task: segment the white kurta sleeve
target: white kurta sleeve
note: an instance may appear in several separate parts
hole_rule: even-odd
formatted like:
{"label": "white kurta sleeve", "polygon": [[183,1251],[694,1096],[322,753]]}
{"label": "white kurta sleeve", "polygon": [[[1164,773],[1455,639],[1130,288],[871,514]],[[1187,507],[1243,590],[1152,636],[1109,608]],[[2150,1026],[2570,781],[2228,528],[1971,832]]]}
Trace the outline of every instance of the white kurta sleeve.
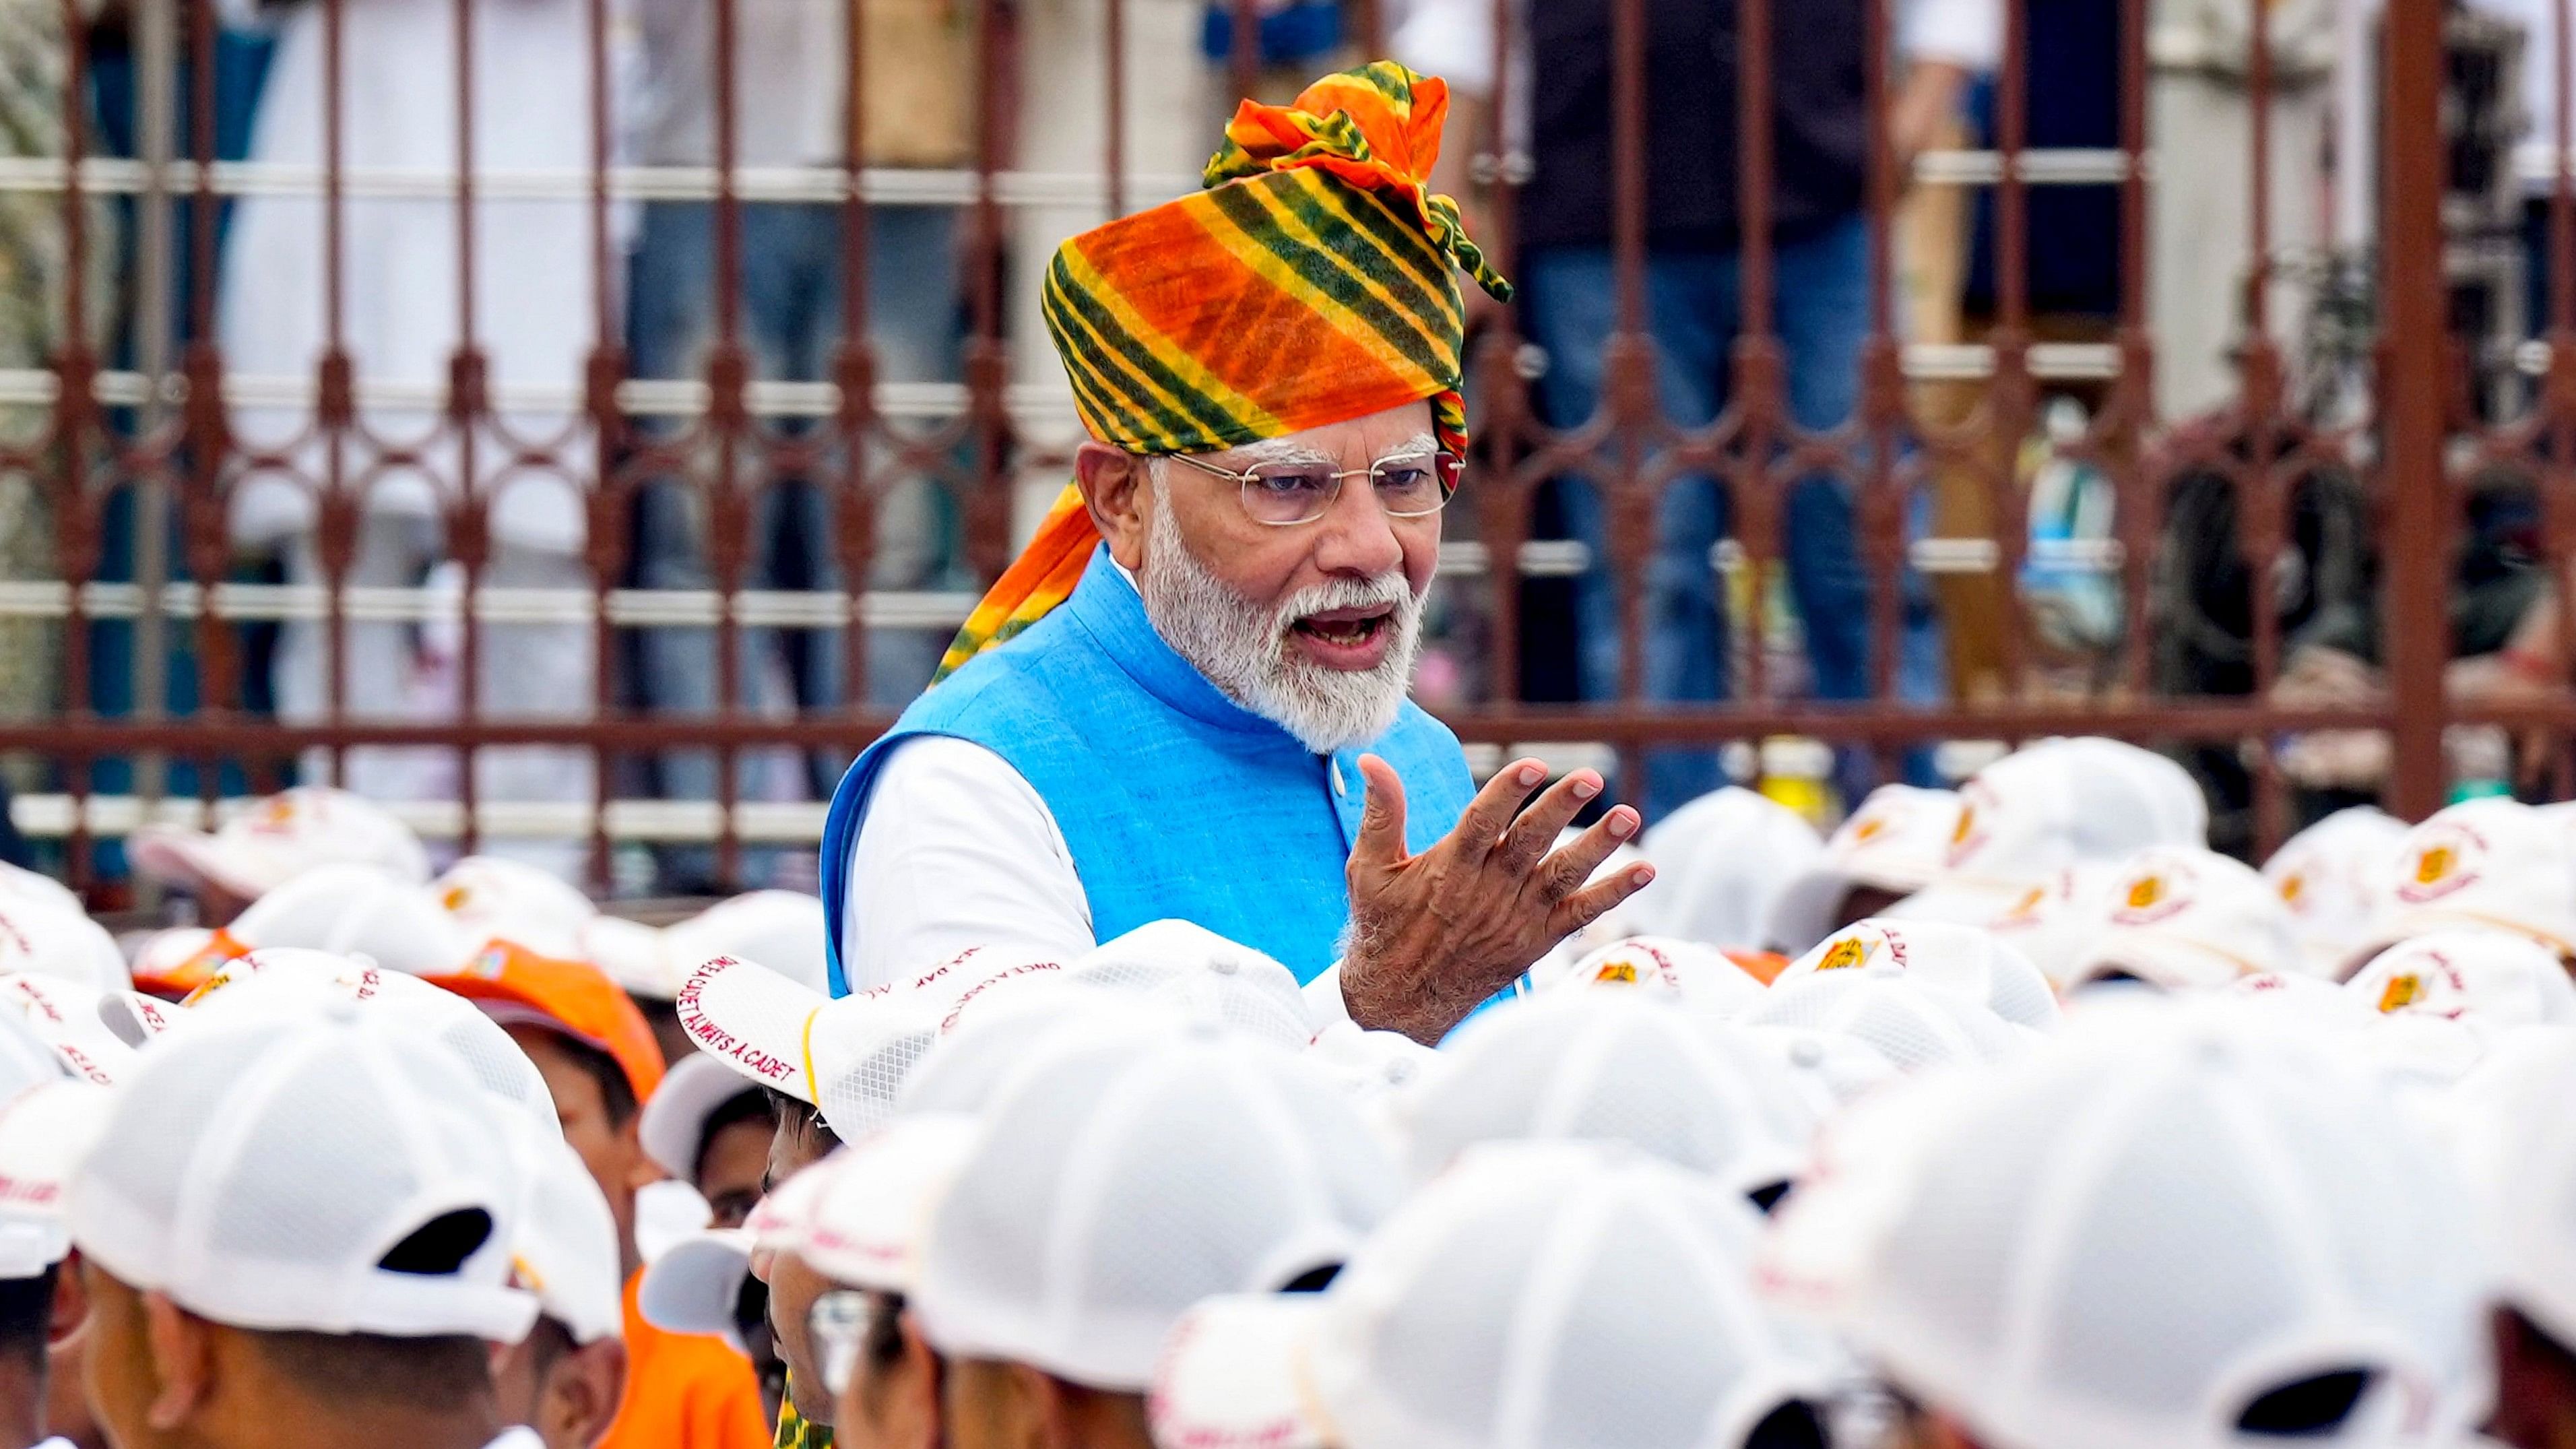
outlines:
{"label": "white kurta sleeve", "polygon": [[1060,829],[1040,794],[1008,763],[986,747],[953,737],[919,736],[897,745],[877,776],[850,859],[841,934],[843,965],[850,990],[866,990],[945,959],[971,946],[1075,955],[1096,945],[1085,893]]}

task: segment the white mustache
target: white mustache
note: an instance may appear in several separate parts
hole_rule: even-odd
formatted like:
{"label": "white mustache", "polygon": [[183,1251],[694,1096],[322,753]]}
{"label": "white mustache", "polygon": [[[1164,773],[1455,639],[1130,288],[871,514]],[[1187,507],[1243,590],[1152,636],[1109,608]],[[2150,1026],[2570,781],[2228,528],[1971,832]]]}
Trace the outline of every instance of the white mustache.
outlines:
{"label": "white mustache", "polygon": [[1338,579],[1299,590],[1277,606],[1274,616],[1274,633],[1281,641],[1298,622],[1314,614],[1347,609],[1386,608],[1392,610],[1400,622],[1420,601],[1401,572],[1378,575],[1368,579]]}

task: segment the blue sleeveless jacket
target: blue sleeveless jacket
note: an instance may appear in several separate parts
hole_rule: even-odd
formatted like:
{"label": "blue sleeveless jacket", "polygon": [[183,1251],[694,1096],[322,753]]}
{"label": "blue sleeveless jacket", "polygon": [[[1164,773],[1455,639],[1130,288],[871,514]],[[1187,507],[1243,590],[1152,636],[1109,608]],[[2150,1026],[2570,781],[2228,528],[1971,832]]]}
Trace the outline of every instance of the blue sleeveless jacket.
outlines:
{"label": "blue sleeveless jacket", "polygon": [[877,772],[900,741],[918,735],[952,735],[986,747],[1013,766],[1045,801],[1069,847],[1099,941],[1165,917],[1185,919],[1277,958],[1307,982],[1334,962],[1348,915],[1345,868],[1365,802],[1357,755],[1375,752],[1395,768],[1406,786],[1408,848],[1422,851],[1450,832],[1474,791],[1456,736],[1408,701],[1387,735],[1365,747],[1318,757],[1274,723],[1233,703],[1158,636],[1135,589],[1110,563],[1103,547],[1069,600],[1007,643],[975,658],[911,705],[890,732],[855,761],[831,801],[821,857],[833,993],[849,991],[840,952],[849,864]]}

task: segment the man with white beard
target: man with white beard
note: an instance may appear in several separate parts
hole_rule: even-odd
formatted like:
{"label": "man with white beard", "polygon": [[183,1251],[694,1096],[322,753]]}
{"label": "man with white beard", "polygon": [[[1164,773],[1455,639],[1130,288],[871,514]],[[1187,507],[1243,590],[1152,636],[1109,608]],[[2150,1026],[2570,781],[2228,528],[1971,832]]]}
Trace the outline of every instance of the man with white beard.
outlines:
{"label": "man with white beard", "polygon": [[836,993],[870,988],[970,945],[1072,954],[1156,919],[1182,918],[1272,955],[1358,1023],[1434,1041],[1553,946],[1652,879],[1642,864],[1595,883],[1591,874],[1640,823],[1621,806],[1561,850],[1557,835],[1605,787],[1597,772],[1578,770],[1530,802],[1545,769],[1520,759],[1475,792],[1455,737],[1405,697],[1446,504],[1466,445],[1459,388],[1463,308],[1455,269],[1508,297],[1445,199],[1426,191],[1447,103],[1443,84],[1382,63],[1319,81],[1287,108],[1244,104],[1207,172],[1207,189],[1069,239],[1050,265],[1044,311],[1092,439],[1077,451],[1075,483],[960,633],[942,677],[853,768],[836,793],[822,853]]}

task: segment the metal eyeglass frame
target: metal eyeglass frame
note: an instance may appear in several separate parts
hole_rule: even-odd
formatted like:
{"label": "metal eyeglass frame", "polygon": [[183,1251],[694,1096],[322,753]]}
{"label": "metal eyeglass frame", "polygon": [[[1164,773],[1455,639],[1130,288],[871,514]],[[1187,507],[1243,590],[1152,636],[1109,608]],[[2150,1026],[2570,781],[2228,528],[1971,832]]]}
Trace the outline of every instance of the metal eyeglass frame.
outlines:
{"label": "metal eyeglass frame", "polygon": [[1374,477],[1390,463],[1418,458],[1431,460],[1436,474],[1441,474],[1439,501],[1427,509],[1411,511],[1385,510],[1388,517],[1409,519],[1430,517],[1442,512],[1456,491],[1458,478],[1463,470],[1463,458],[1442,448],[1425,453],[1406,452],[1382,458],[1363,469],[1331,471],[1332,488],[1314,514],[1292,520],[1271,520],[1260,517],[1251,506],[1247,491],[1258,475],[1252,470],[1230,470],[1185,453],[1157,454],[1208,474],[1235,482],[1244,515],[1260,525],[1274,527],[1297,527],[1320,521],[1338,500],[1345,479],[1357,476]]}

